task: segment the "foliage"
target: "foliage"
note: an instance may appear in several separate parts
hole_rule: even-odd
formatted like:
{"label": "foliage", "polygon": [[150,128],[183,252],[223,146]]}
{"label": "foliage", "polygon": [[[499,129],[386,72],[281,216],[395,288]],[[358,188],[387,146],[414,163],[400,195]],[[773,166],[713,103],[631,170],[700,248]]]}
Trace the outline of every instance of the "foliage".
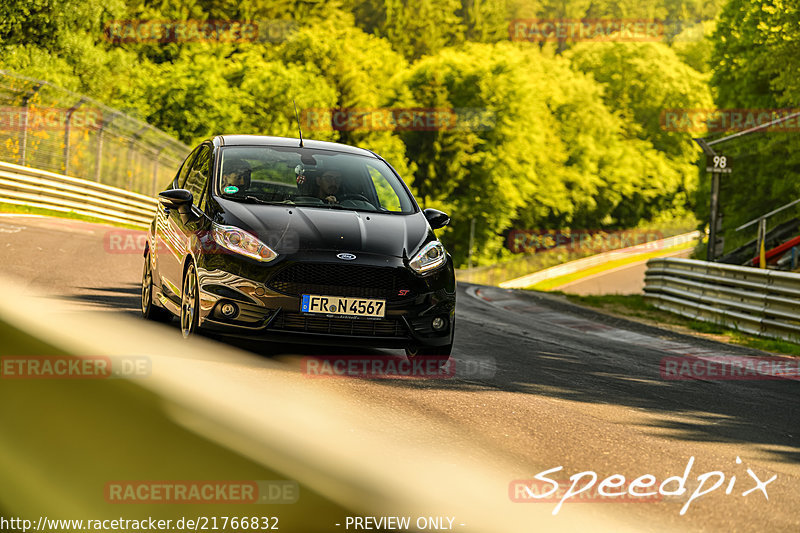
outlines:
{"label": "foliage", "polygon": [[[578,44],[571,47],[508,42],[508,22],[514,18],[655,18],[686,21],[713,19],[720,1],[688,0],[339,0],[9,0],[0,6],[0,67],[46,80],[127,111],[191,144],[215,134],[235,132],[296,136],[293,100],[300,110],[414,108],[458,111],[467,126],[430,131],[310,129],[304,136],[363,146],[383,155],[404,177],[425,207],[437,207],[452,213],[452,225],[441,233],[459,265],[467,262],[470,220],[475,218],[475,264],[490,263],[509,255],[502,238],[513,227],[619,228],[683,218],[704,196],[698,192],[697,151],[688,134],[662,131],[659,120],[664,108],[711,107],[706,70],[719,62],[712,81],[723,99],[731,100],[755,80],[759,91],[751,100],[788,105],[796,100],[798,80],[781,63],[797,70],[797,40],[779,38],[769,28],[794,23],[797,12],[772,0],[763,9],[739,0],[731,0],[713,38],[713,57],[707,41],[676,38],[672,43]],[[289,30],[278,39],[259,39],[252,42],[117,42],[104,31],[113,21],[243,21],[262,25],[285,21]],[[765,57],[754,45],[772,47],[775,57]],[[752,58],[753,64],[741,65],[735,57]],[[737,45],[740,31],[750,41]],[[765,19],[768,29],[751,21]],[[734,78],[729,90],[722,80]]]}
{"label": "foliage", "polygon": [[[800,8],[795,1],[767,0],[761,2],[730,0],[721,13],[712,37],[713,45],[712,63],[715,68],[710,82],[717,95],[717,108],[753,110],[796,108],[800,105],[800,83],[796,74],[800,66]],[[731,158],[733,173],[722,178],[720,197],[726,252],[739,243],[755,238],[754,229],[736,233],[732,228],[800,197],[800,185],[796,177],[800,174],[800,142],[797,138],[797,121],[781,131],[760,132],[714,146],[717,150]],[[698,217],[708,217],[709,187],[705,186],[698,193]],[[770,227],[780,221],[777,216],[769,221]],[[784,213],[794,215],[797,211]]]}

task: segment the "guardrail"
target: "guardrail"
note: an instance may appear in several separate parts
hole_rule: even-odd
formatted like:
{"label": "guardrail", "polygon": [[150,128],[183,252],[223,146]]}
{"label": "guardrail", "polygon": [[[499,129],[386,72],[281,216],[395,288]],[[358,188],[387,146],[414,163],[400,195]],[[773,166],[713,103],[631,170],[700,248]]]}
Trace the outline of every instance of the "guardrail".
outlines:
{"label": "guardrail", "polygon": [[155,212],[157,201],[153,198],[114,187],[90,181],[4,162],[0,162],[0,202],[24,206],[42,208],[64,212],[71,212],[103,220],[147,228]]}
{"label": "guardrail", "polygon": [[633,246],[601,253],[552,267],[517,278],[499,283],[500,288],[527,288],[546,280],[580,271],[614,260],[670,248],[699,239],[703,235],[698,231],[691,232]]}
{"label": "guardrail", "polygon": [[74,93],[44,80],[31,78],[0,68],[0,160],[44,170],[82,178],[144,194],[156,195],[161,185],[169,181],[191,148],[163,131],[132,115],[106,105],[85,95]]}
{"label": "guardrail", "polygon": [[724,325],[748,333],[796,342],[800,342],[800,274],[679,258],[658,258],[649,260],[645,280],[645,300],[660,309],[670,311],[689,318]]}

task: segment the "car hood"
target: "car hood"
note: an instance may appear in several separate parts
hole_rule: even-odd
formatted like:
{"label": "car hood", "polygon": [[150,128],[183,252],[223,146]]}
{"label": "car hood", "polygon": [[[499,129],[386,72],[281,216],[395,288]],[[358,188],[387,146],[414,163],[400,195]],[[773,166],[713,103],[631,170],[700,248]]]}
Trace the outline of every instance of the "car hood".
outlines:
{"label": "car hood", "polygon": [[363,212],[334,209],[253,204],[231,201],[219,198],[219,203],[224,212],[222,223],[239,227],[252,233],[280,254],[290,253],[301,250],[305,252],[317,250],[355,253],[359,252],[394,257],[410,257],[430,238],[432,233],[422,212],[406,215]]}

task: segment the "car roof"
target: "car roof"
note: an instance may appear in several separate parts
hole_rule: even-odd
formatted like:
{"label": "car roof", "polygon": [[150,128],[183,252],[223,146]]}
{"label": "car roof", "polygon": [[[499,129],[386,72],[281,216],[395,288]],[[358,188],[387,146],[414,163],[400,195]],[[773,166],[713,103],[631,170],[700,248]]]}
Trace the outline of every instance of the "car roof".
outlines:
{"label": "car roof", "polygon": [[[256,135],[220,135],[213,139],[215,145],[220,146],[275,146],[300,147],[300,139],[283,137]],[[377,158],[376,154],[368,150],[343,144],[332,142],[307,139],[303,139],[303,147],[307,148],[343,152],[372,157]]]}

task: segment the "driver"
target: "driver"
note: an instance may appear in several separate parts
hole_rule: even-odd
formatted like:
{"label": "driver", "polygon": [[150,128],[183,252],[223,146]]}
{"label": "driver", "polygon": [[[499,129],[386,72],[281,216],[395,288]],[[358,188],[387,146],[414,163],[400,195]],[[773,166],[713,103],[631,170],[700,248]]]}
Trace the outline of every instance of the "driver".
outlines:
{"label": "driver", "polygon": [[327,170],[317,180],[318,189],[317,196],[319,198],[330,204],[339,203],[335,195],[339,193],[341,187],[342,177],[340,172],[333,170]]}
{"label": "driver", "polygon": [[222,175],[222,184],[223,192],[227,192],[224,189],[230,186],[235,186],[239,190],[235,192],[243,192],[250,187],[251,181],[251,169],[249,164],[243,160],[232,160],[224,163],[224,169]]}

